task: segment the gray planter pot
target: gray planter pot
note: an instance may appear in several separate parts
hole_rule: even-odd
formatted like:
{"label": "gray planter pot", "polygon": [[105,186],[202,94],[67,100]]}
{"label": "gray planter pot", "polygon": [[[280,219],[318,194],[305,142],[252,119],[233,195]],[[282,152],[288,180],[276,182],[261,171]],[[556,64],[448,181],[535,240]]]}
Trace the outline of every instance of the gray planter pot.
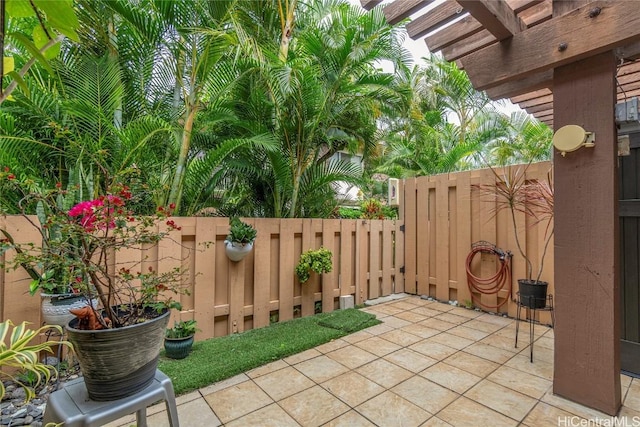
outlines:
{"label": "gray planter pot", "polygon": [[228,258],[232,261],[236,262],[241,260],[249,253],[250,253],[253,247],[253,243],[248,243],[244,244],[235,242],[232,242],[225,240],[225,248]]}
{"label": "gray planter pot", "polygon": [[178,338],[165,338],[164,345],[165,351],[165,355],[170,358],[175,359],[181,359],[186,358],[191,351],[194,340],[194,336],[192,335],[188,337]]}
{"label": "gray planter pot", "polygon": [[[101,401],[115,400],[132,395],[145,388],[153,381],[170,313],[168,309],[157,317],[143,323],[120,328],[97,330],[79,330],[74,327],[78,323],[77,319],[72,320],[66,327],[69,341],[74,345],[74,350],[77,355],[89,396],[92,400]],[[154,310],[148,309],[150,313]]]}
{"label": "gray planter pot", "polygon": [[[41,306],[42,320],[49,325],[58,325],[63,327],[75,317],[69,310],[82,308],[88,305],[87,299],[82,295],[70,293],[64,294],[53,294],[41,293]],[[93,306],[96,307],[98,303],[96,299],[93,299]]]}

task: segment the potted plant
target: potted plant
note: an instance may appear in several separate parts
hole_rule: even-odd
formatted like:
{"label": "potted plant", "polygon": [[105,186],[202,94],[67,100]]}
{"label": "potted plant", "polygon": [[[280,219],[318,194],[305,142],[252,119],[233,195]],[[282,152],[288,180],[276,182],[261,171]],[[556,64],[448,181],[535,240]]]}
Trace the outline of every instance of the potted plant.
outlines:
{"label": "potted plant", "polygon": [[232,217],[230,220],[230,230],[225,243],[226,253],[230,260],[235,261],[240,261],[251,251],[257,234],[257,230],[253,226],[242,221],[236,217]]}
{"label": "potted plant", "polygon": [[[542,308],[546,306],[548,282],[540,280],[544,266],[544,262],[548,248],[553,236],[553,183],[550,171],[545,180],[525,178],[528,165],[521,167],[512,166],[504,169],[504,174],[500,175],[494,169],[490,168],[498,180],[495,186],[483,186],[483,192],[492,194],[495,198],[496,204],[496,212],[507,208],[514,231],[516,245],[519,253],[525,261],[526,269],[526,277],[518,280],[520,303],[528,308]],[[533,224],[542,224],[545,228],[543,246],[538,265],[534,266],[533,260],[528,254],[519,236],[516,216],[520,212],[533,220]]]}
{"label": "potted plant", "polygon": [[173,327],[166,329],[164,344],[165,352],[167,357],[175,359],[182,359],[188,356],[191,351],[194,340],[194,336],[197,331],[199,331],[196,320],[188,320],[184,321],[175,321]]}
{"label": "potted plant", "polygon": [[[141,268],[145,259],[122,266],[116,265],[115,256],[118,251],[129,249],[151,248],[179,227],[169,217],[173,207],[159,208],[154,215],[146,216],[134,214],[131,207],[137,204],[136,196],[117,177],[105,189],[105,194],[73,205],[68,210],[60,201],[70,197],[71,190],[63,190],[61,184],[50,190],[36,191],[33,183],[20,181],[6,168],[0,171],[0,189],[19,198],[17,205],[22,216],[46,238],[46,245],[20,244],[6,238],[0,241],[0,252],[14,251],[5,268],[30,268],[46,278],[45,266],[56,266],[61,275],[70,279],[74,290],[85,298],[89,305],[72,311],[77,317],[66,325],[67,338],[74,346],[90,397],[94,400],[113,400],[133,394],[147,386],[153,380],[171,308],[179,308],[179,303],[172,298],[186,291],[182,283],[183,272],[179,267],[162,273],[151,268]],[[39,287],[43,288],[48,281],[40,280]],[[30,214],[37,213],[41,220],[36,220]],[[57,237],[51,238],[53,231]]]}
{"label": "potted plant", "polygon": [[319,249],[315,250],[310,249],[303,253],[302,253],[299,261],[295,268],[295,272],[301,284],[309,280],[311,273],[315,272],[318,274],[332,272],[332,252],[326,248],[320,247]]}

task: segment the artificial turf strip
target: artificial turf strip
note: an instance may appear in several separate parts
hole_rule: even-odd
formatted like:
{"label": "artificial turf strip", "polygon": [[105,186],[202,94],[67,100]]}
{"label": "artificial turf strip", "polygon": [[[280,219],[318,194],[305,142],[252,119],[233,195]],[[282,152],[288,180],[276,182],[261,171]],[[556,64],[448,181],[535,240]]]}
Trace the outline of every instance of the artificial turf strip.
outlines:
{"label": "artificial turf strip", "polygon": [[368,327],[381,323],[374,315],[355,309],[345,309],[287,321],[233,335],[196,342],[190,355],[186,359],[176,360],[161,357],[159,369],[171,378],[176,394],[183,394],[203,387],[282,358],[295,354]]}

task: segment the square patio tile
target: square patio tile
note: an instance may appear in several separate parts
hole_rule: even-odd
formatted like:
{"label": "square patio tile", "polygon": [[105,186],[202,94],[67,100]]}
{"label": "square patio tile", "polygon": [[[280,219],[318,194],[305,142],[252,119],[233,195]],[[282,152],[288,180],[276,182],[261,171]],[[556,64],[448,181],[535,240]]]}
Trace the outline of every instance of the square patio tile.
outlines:
{"label": "square patio tile", "polygon": [[254,379],[255,383],[274,400],[278,401],[293,394],[311,387],[316,384],[297,370],[292,367],[288,367],[283,369],[264,375]]}
{"label": "square patio tile", "polygon": [[416,325],[410,325],[401,329],[397,329],[380,335],[380,337],[386,340],[396,344],[401,347],[406,347],[418,342],[424,338],[415,335],[406,333],[405,328]]}
{"label": "square patio tile", "polygon": [[388,315],[391,316],[401,312],[406,311],[406,309],[404,308],[394,307],[390,304],[381,304],[376,306],[374,310]]}
{"label": "square patio tile", "polygon": [[317,383],[321,383],[349,371],[349,369],[343,365],[324,355],[323,355],[316,358],[307,360],[297,364],[293,367],[309,378]]}
{"label": "square patio tile", "polygon": [[433,301],[432,304],[428,305],[429,308],[442,312],[448,312],[453,310],[457,307],[455,307],[447,303],[442,303]]}
{"label": "square patio tile", "polygon": [[377,358],[375,355],[352,345],[353,346],[344,347],[332,352],[325,354],[330,358],[337,362],[342,364],[350,369],[354,369],[367,363]]}
{"label": "square patio tile", "polygon": [[393,302],[389,304],[388,305],[392,307],[397,308],[404,310],[411,310],[415,308],[417,304],[411,303],[411,299],[407,298],[406,299],[400,300],[396,302]]}
{"label": "square patio tile", "polygon": [[383,387],[357,373],[352,371],[329,380],[321,385],[325,389],[338,398],[352,407],[354,407],[375,396],[385,391]]}
{"label": "square patio tile", "polygon": [[383,359],[377,359],[363,366],[359,367],[356,371],[370,380],[386,388],[390,388],[409,378],[415,374],[410,371],[405,369],[395,364],[389,362]]}
{"label": "square patio tile", "polygon": [[471,340],[447,333],[441,333],[430,338],[429,340],[438,343],[454,348],[458,350],[461,350],[475,342],[474,340]]}
{"label": "square patio tile", "polygon": [[[547,363],[552,364],[554,360],[554,356],[553,351],[546,348],[537,346],[537,339],[533,345],[533,355],[534,361],[542,361]],[[529,347],[528,347],[521,350],[519,354],[530,358],[530,351]]]}
{"label": "square patio tile", "polygon": [[435,416],[433,416],[419,427],[452,427],[451,424],[447,423],[444,421],[440,419]]}
{"label": "square patio tile", "polygon": [[539,347],[547,349],[553,351],[554,347],[554,340],[552,337],[548,337],[545,335],[537,339],[534,343],[534,347]]}
{"label": "square patio tile", "polygon": [[505,363],[506,366],[519,370],[523,372],[535,375],[548,380],[552,382],[553,376],[553,363],[537,360],[534,353],[534,362],[530,363],[529,353],[524,354],[518,354]]}
{"label": "square patio tile", "polygon": [[447,322],[436,317],[431,317],[419,323],[421,325],[423,325],[429,328],[438,330],[442,331],[446,331],[453,328],[457,326],[457,325],[453,323]]}
{"label": "square patio tile", "polygon": [[480,404],[464,397],[461,397],[450,405],[445,408],[437,414],[437,417],[455,427],[485,426],[498,427],[510,427],[517,426],[518,422]]}
{"label": "square patio tile", "polygon": [[404,311],[393,316],[412,323],[416,323],[427,319],[429,317],[424,315],[417,313],[413,311]]}
{"label": "square patio tile", "polygon": [[[523,345],[525,344],[519,338],[519,348],[515,348],[515,336],[511,337],[507,337],[500,335],[496,334],[492,334],[478,342],[485,344],[490,345],[499,349],[509,351],[513,353],[518,353],[523,350]],[[524,347],[528,349],[528,345]]]}
{"label": "square patio tile", "polygon": [[328,353],[336,350],[350,345],[349,343],[341,339],[337,339],[321,345],[315,348],[317,350],[322,353]]}
{"label": "square patio tile", "polygon": [[442,332],[440,330],[428,327],[423,324],[418,323],[416,324],[412,324],[402,328],[398,330],[400,331],[412,334],[424,339],[429,338]]}
{"label": "square patio tile", "polygon": [[448,330],[447,332],[454,335],[467,339],[474,341],[478,341],[488,336],[490,334],[476,329],[468,328],[464,326],[458,326]]}
{"label": "square patio tile", "polygon": [[323,424],[347,412],[350,408],[341,401],[319,386],[315,386],[311,388],[280,401],[279,404],[294,420],[303,426],[315,427]]}
{"label": "square patio tile", "polygon": [[567,425],[571,425],[568,420],[575,420],[573,425],[588,425],[586,420],[571,418],[576,416],[575,415],[567,412],[555,407],[542,402],[539,402],[525,418],[523,422],[524,425],[532,427],[545,426],[558,426],[561,420],[567,420]]}
{"label": "square patio tile", "polygon": [[462,394],[479,382],[483,378],[442,362],[439,363],[428,368],[424,371],[420,373],[420,375],[440,385],[457,393]]}
{"label": "square patio tile", "polygon": [[441,314],[442,312],[441,311],[432,309],[427,306],[422,306],[424,307],[413,308],[415,309],[411,310],[414,314],[415,313],[428,317],[433,317]]}
{"label": "square patio tile", "polygon": [[636,411],[640,411],[640,383],[635,381],[629,386],[629,387],[623,402],[624,406]]}
{"label": "square patio tile", "polygon": [[461,351],[451,356],[444,360],[445,363],[451,365],[480,377],[484,378],[500,366],[496,363],[487,360]]}
{"label": "square patio tile", "polygon": [[472,309],[468,309],[460,307],[455,307],[454,309],[449,312],[451,313],[460,316],[465,317],[469,319],[474,319],[484,314],[480,311],[477,311]]}
{"label": "square patio tile", "polygon": [[379,335],[393,330],[394,328],[383,323],[365,329],[365,331],[373,335]]}
{"label": "square patio tile", "polygon": [[354,344],[358,342],[363,341],[370,338],[374,336],[374,335],[370,333],[366,330],[362,330],[360,331],[346,336],[341,339],[351,344]]}
{"label": "square patio tile", "polygon": [[223,424],[243,416],[274,402],[269,396],[252,381],[247,381],[242,383],[214,392],[205,396],[206,401]]}
{"label": "square patio tile", "polygon": [[441,314],[437,316],[437,319],[442,320],[446,322],[452,323],[456,325],[460,325],[469,321],[470,320],[466,317],[456,315],[451,312],[447,312]]}
{"label": "square patio tile", "polygon": [[474,329],[489,333],[493,333],[496,332],[504,327],[503,325],[499,325],[494,323],[485,322],[477,319],[473,319],[464,324],[464,326]]}
{"label": "square patio tile", "polygon": [[385,334],[379,336],[371,336],[373,337],[359,342],[354,345],[377,356],[380,357],[402,348],[402,347],[388,340],[382,338]]}
{"label": "square patio tile", "polygon": [[212,393],[232,386],[249,380],[250,378],[245,374],[240,374],[235,376],[219,382],[213,384],[199,390],[200,394],[203,396],[205,396]]}
{"label": "square patio tile", "polygon": [[432,414],[436,413],[460,396],[458,394],[424,378],[419,376],[415,376],[400,384],[390,390],[395,393]]}
{"label": "square patio tile", "polygon": [[465,348],[463,351],[474,355],[500,364],[504,364],[508,360],[514,357],[514,353],[506,350],[502,350],[495,347],[477,342]]}
{"label": "square patio tile", "polygon": [[537,403],[537,400],[524,395],[513,390],[487,380],[483,380],[471,389],[465,393],[466,397],[486,406],[516,420],[521,421]]}
{"label": "square patio tile", "polygon": [[490,313],[485,313],[477,318],[477,320],[489,323],[492,323],[501,326],[508,326],[514,323],[514,320],[508,317],[505,317],[501,315],[489,314]]}
{"label": "square patio tile", "polygon": [[[178,406],[178,418],[181,425],[197,427],[216,427],[222,425],[220,421],[215,415],[211,409],[203,399],[198,399]],[[148,425],[156,427],[169,427],[169,421],[167,413],[165,409],[164,411],[148,416],[147,421]],[[165,404],[161,405],[166,408]]]}
{"label": "square patio tile", "polygon": [[604,419],[609,417],[607,414],[591,408],[586,407],[557,395],[554,395],[552,390],[550,390],[542,397],[541,401],[548,404],[556,407],[562,410],[586,419]]}
{"label": "square patio tile", "polygon": [[396,329],[404,327],[409,325],[413,323],[394,316],[390,316],[380,320],[384,321],[383,322],[383,324],[389,327]]}
{"label": "square patio tile", "polygon": [[384,359],[390,362],[400,366],[412,372],[417,373],[438,362],[436,360],[414,351],[405,348],[385,356]]}
{"label": "square patio tile", "polygon": [[430,339],[426,339],[410,346],[409,348],[413,350],[437,360],[441,360],[446,358],[457,352],[458,350],[448,346],[441,344]]}
{"label": "square patio tile", "polygon": [[379,395],[355,408],[358,412],[378,426],[392,426],[415,427],[419,426],[432,416],[431,414],[396,394],[389,391]]}
{"label": "square patio tile", "polygon": [[360,414],[354,410],[352,410],[338,417],[323,425],[323,427],[378,427],[365,418]]}
{"label": "square patio tile", "polygon": [[507,366],[502,366],[496,370],[486,378],[492,381],[503,386],[519,392],[536,399],[540,399],[552,386],[552,382],[546,379],[527,373],[518,370]]}
{"label": "square patio tile", "polygon": [[287,367],[290,365],[282,360],[278,360],[248,371],[246,374],[249,378],[256,378],[260,376],[268,374]]}
{"label": "square patio tile", "polygon": [[312,348],[303,352],[295,354],[284,359],[283,360],[290,365],[294,365],[303,361],[317,357],[321,355],[322,353],[316,349]]}
{"label": "square patio tile", "polygon": [[[250,426],[273,427],[299,427],[300,425],[284,411],[281,407],[274,403],[226,424],[225,427],[243,427]],[[184,424],[187,426],[191,426],[191,424]]]}

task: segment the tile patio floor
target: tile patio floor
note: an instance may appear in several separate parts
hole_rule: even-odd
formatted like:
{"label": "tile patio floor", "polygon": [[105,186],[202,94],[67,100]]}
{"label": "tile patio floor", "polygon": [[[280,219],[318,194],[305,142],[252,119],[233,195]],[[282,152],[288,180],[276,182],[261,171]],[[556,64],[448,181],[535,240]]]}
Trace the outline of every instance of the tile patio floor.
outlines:
{"label": "tile patio floor", "polygon": [[[506,426],[592,426],[597,419],[604,425],[612,419],[604,414],[552,395],[553,330],[542,325],[535,328],[534,363],[529,363],[528,328],[523,322],[519,337],[519,349],[514,348],[515,320],[456,307],[411,296],[363,309],[376,315],[384,323],[176,398],[181,427],[294,426]],[[625,416],[629,426],[640,416],[640,380],[622,376],[623,407],[617,422]],[[169,426],[163,403],[148,408],[148,427]],[[129,416],[108,425],[112,427],[135,425],[135,417]]]}

